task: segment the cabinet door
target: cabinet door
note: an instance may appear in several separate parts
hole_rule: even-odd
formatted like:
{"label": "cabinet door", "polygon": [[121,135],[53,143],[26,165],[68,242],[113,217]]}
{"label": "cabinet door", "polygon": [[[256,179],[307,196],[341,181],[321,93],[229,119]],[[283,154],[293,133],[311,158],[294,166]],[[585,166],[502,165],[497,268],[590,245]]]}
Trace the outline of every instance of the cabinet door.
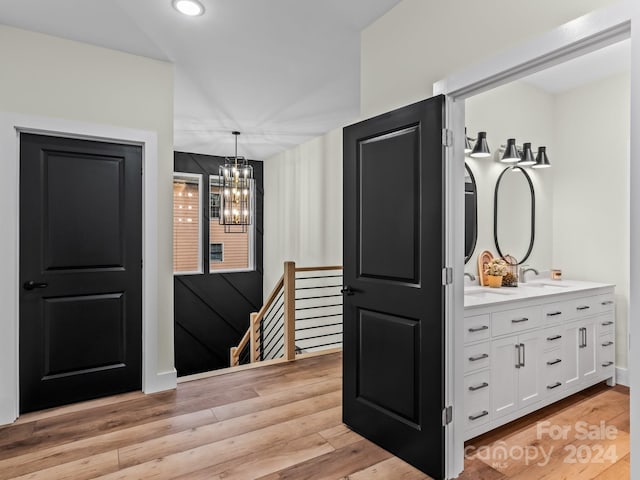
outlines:
{"label": "cabinet door", "polygon": [[492,358],[491,362],[492,380],[492,404],[493,418],[501,417],[509,414],[515,411],[518,407],[518,366],[519,362],[518,355],[518,339],[516,337],[492,341]]}
{"label": "cabinet door", "polygon": [[581,380],[586,383],[591,382],[596,375],[597,371],[597,365],[596,358],[597,354],[596,343],[596,319],[591,319],[581,322],[582,330],[582,348],[579,349],[579,371]]}
{"label": "cabinet door", "polygon": [[582,323],[575,322],[565,326],[562,342],[564,369],[565,378],[564,383],[569,390],[576,388],[580,382],[579,359],[579,355],[582,335],[581,331]]}
{"label": "cabinet door", "polygon": [[524,334],[519,336],[518,340],[520,347],[521,365],[518,371],[518,407],[521,408],[540,401],[542,394],[542,360],[543,340],[540,332],[532,332],[534,333]]}

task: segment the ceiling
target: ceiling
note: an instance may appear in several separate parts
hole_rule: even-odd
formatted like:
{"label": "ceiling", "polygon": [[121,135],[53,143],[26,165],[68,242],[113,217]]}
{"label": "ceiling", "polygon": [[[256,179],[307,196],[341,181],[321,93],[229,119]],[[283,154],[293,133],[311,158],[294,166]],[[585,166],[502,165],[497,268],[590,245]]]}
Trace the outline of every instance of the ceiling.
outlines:
{"label": "ceiling", "polygon": [[581,86],[607,77],[616,74],[630,71],[631,65],[631,52],[630,39],[603,48],[568,61],[536,73],[523,79],[523,81],[549,93],[555,94],[562,93]]}
{"label": "ceiling", "polygon": [[207,11],[202,17],[187,17],[175,12],[169,0],[0,0],[0,23],[175,63],[174,144],[176,150],[221,155],[233,155],[233,130],[240,130],[239,154],[255,159],[263,159],[357,119],[359,112],[360,88],[360,32],[401,0],[201,0]]}

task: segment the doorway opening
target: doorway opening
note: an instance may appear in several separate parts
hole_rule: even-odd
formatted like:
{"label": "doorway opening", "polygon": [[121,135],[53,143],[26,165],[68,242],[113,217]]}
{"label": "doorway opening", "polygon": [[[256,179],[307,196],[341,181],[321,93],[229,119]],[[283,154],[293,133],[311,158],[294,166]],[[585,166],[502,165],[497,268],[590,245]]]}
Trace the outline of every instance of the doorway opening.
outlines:
{"label": "doorway opening", "polygon": [[[599,235],[598,228],[621,232],[617,234],[614,249],[621,252],[628,252],[633,230],[633,220],[629,223],[629,212],[634,210],[628,196],[633,195],[629,182],[629,110],[630,74],[618,71],[605,71],[601,63],[596,70],[600,78],[580,76],[576,84],[564,86],[562,91],[546,92],[533,82],[545,83],[544,75],[552,74],[553,70],[542,72],[545,68],[564,63],[565,73],[562,80],[567,79],[566,69],[571,67],[571,60],[584,63],[587,53],[609,57],[609,69],[614,63],[612,50],[618,49],[629,64],[629,49],[624,45],[613,45],[630,37],[631,10],[626,5],[585,16],[572,24],[572,39],[562,38],[563,26],[525,45],[460,74],[449,78],[435,85],[435,92],[449,95],[449,125],[458,139],[453,148],[455,160],[465,158],[468,165],[475,161],[477,172],[470,167],[477,182],[478,226],[478,247],[475,254],[483,253],[485,245],[495,251],[501,249],[500,256],[527,257],[527,242],[532,240],[535,227],[535,244],[527,263],[549,276],[542,280],[532,272],[526,273],[528,279],[536,278],[530,288],[538,287],[540,292],[555,290],[558,300],[562,300],[560,283],[553,283],[549,273],[552,268],[562,268],[564,286],[570,283],[571,278],[588,280],[603,273],[588,270],[590,260],[583,255],[587,249],[598,259],[605,256],[592,251],[591,244]],[[605,345],[620,349],[618,354],[608,354],[611,358],[604,359],[604,354],[593,352],[594,375],[603,364],[609,368],[606,378],[615,379],[615,361],[625,368],[627,355],[627,306],[633,304],[630,293],[633,285],[629,280],[629,268],[630,260],[628,256],[621,260],[618,279],[589,280],[603,288],[590,292],[603,296],[598,302],[599,311],[587,310],[594,323],[591,330],[584,326],[576,330],[577,338],[585,338],[583,329],[587,328],[588,349],[600,349]],[[465,390],[477,386],[461,380],[455,384],[456,427],[452,461],[455,466],[452,471],[462,471],[463,441],[470,438],[464,400]],[[556,152],[548,157],[551,161],[551,168],[540,170],[509,166],[508,145],[514,137],[520,158],[525,142],[536,144],[537,153],[544,150],[545,143],[552,145]],[[490,128],[477,125],[484,122],[492,122],[498,137],[490,149],[492,153],[483,159],[464,156],[464,126],[473,123],[468,135],[475,139],[480,131],[490,134]],[[496,190],[496,177],[507,170],[519,178],[524,170],[532,180],[535,197],[517,186]],[[478,306],[480,302],[469,300],[460,283],[456,292],[456,318],[465,318],[469,305]],[[463,252],[464,228],[462,220],[464,216],[462,183],[454,207],[460,214],[458,249]],[[590,202],[602,190],[608,178],[607,189],[614,191],[606,200],[621,207],[613,211],[609,203],[605,209],[599,203],[595,209]],[[465,334],[466,323],[461,321],[456,324],[455,351],[466,352],[468,338]],[[516,349],[510,346],[509,355],[516,354],[519,365],[523,360],[524,343],[531,356],[538,347],[529,345],[529,339],[519,338]],[[605,92],[614,88],[621,100],[604,99],[600,105],[596,101],[591,105],[584,100],[595,96],[598,87]],[[493,408],[493,393],[488,393],[489,408],[482,421],[490,423],[500,416]],[[530,396],[514,394],[516,405],[535,396],[536,389],[548,387],[539,378]],[[459,358],[454,367],[455,378],[466,379],[470,371],[465,369],[463,360]],[[457,278],[463,279],[464,261],[462,256],[456,265]],[[518,209],[514,194],[524,191],[521,202],[528,202],[525,207]],[[516,89],[528,92],[527,101],[517,101]],[[515,412],[509,410],[509,415],[504,414],[503,423],[519,418]],[[464,162],[451,167],[459,172],[458,178],[464,178]],[[493,343],[493,336],[508,335],[498,330],[490,331],[487,341]],[[581,232],[584,224],[592,225],[594,233],[586,235]],[[475,273],[477,262],[469,261],[466,272]],[[598,151],[601,139],[607,143],[607,149],[604,155]],[[488,113],[473,109],[484,104],[494,110]],[[606,178],[611,155],[617,158],[615,165],[610,165],[611,175]],[[481,213],[483,198],[490,200],[490,207]],[[511,295],[503,288],[501,293],[494,292],[492,298]],[[512,272],[522,275],[517,257]],[[614,335],[615,317],[621,317],[620,327]],[[599,116],[608,116],[604,122],[587,109],[591,106]],[[529,206],[533,201],[537,207],[534,220]],[[509,302],[514,309],[522,305],[502,297],[503,302]],[[541,359],[550,349],[543,346],[539,349]],[[534,300],[524,307],[543,307]],[[598,166],[590,164],[592,155],[600,161]],[[495,326],[490,312],[488,319],[490,329]],[[614,319],[601,322],[600,314]],[[505,248],[497,247],[496,237],[500,238],[499,245],[511,245]],[[624,382],[625,370],[617,368]],[[496,105],[507,107],[498,114]],[[559,82],[550,80],[554,88],[559,88]],[[590,128],[601,125],[596,134]],[[527,335],[535,330],[522,328]],[[559,334],[560,338],[568,336],[564,331]],[[483,227],[488,229],[489,233],[481,233]],[[495,349],[490,351],[490,357],[497,353]],[[546,359],[556,365],[557,359]],[[518,114],[522,114],[522,121],[519,125]],[[519,334],[519,326],[511,331]],[[617,114],[611,111],[615,103]],[[527,237],[522,247],[521,237]],[[572,300],[583,298],[576,294]],[[517,375],[512,383],[518,385]],[[608,144],[615,137],[615,145]],[[484,185],[487,193],[480,193]],[[583,349],[582,341],[576,348]],[[497,378],[491,374],[493,384]],[[543,117],[552,120],[544,123]],[[622,305],[618,311],[617,301]],[[527,413],[538,409],[532,407]],[[508,219],[501,223],[502,216]],[[594,180],[597,187],[590,185]],[[525,315],[514,319],[530,317]]]}

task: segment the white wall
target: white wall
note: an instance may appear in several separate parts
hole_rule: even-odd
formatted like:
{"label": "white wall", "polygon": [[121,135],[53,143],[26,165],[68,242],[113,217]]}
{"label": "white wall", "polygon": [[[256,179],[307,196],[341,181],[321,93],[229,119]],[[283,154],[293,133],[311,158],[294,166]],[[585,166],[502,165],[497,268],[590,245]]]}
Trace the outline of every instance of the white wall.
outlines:
{"label": "white wall", "polygon": [[554,240],[553,245],[553,263],[563,270],[562,276],[616,284],[616,314],[617,320],[616,337],[616,366],[627,368],[630,245],[629,188],[630,103],[630,75],[624,74],[598,81],[556,96],[555,107],[555,121],[557,132],[555,151],[552,158],[555,181],[553,217]]}
{"label": "white wall", "polygon": [[170,64],[76,42],[4,26],[0,26],[0,63],[2,70],[0,77],[0,111],[123,127],[158,132],[158,183],[157,187],[158,209],[158,257],[152,260],[158,264],[158,373],[172,371],[174,366],[173,343],[172,211],[173,129],[173,68]]}
{"label": "white wall", "polygon": [[[531,142],[534,152],[541,145],[547,146],[550,157],[554,155],[554,100],[552,95],[521,82],[515,82],[466,99],[466,122],[469,136],[475,138],[478,131],[486,131],[488,143],[493,154],[492,158],[478,159],[467,156],[465,160],[476,178],[478,197],[478,241],[472,257],[466,265],[465,271],[477,275],[477,256],[485,249],[497,256],[493,233],[494,190],[498,176],[508,166],[498,161],[500,145],[505,145],[508,138],[516,138],[517,143]],[[526,172],[530,176],[534,186],[536,203],[536,220],[535,243],[531,255],[526,263],[540,270],[547,270],[552,267],[552,217],[553,169],[542,169],[538,170],[527,168]],[[500,246],[504,254],[512,254],[519,262],[529,246],[530,228],[521,229],[518,225],[510,225],[510,231],[516,241],[500,238]],[[501,213],[512,207],[521,210],[518,202],[500,204]],[[518,245],[516,252],[511,249],[512,245]],[[530,212],[527,207],[527,212],[522,212],[523,217]]]}
{"label": "white wall", "polygon": [[265,173],[264,284],[265,297],[269,293],[283,272],[283,261],[295,261],[298,266],[342,265],[342,129],[337,129],[323,136],[268,159],[264,164]]}
{"label": "white wall", "polygon": [[490,0],[480,1],[458,0],[404,0],[362,33],[361,54],[361,112],[364,118],[432,96],[432,84],[456,71],[469,66],[538,34],[542,33],[600,7],[615,3],[615,0]]}

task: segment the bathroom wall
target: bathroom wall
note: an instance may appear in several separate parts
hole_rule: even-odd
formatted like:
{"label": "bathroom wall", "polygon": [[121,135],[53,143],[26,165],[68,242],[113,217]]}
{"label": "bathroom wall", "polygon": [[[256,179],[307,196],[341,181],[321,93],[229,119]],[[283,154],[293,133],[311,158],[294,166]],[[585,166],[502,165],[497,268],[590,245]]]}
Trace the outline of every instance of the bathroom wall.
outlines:
{"label": "bathroom wall", "polygon": [[630,75],[626,73],[592,83],[555,96],[554,116],[557,135],[552,159],[555,184],[553,195],[553,264],[562,269],[564,277],[616,284],[617,349],[616,366],[627,368],[630,245],[629,188],[630,103]]}
{"label": "bathroom wall", "polygon": [[[478,131],[486,131],[492,158],[477,159],[467,156],[465,160],[476,179],[478,198],[478,240],[474,252],[464,271],[477,275],[477,256],[487,249],[497,256],[493,232],[494,193],[497,178],[508,165],[498,162],[500,145],[505,145],[508,138],[515,138],[519,145],[531,141],[534,152],[541,145],[547,146],[550,156],[554,151],[554,100],[552,95],[522,82],[515,82],[470,98],[466,102],[466,123],[469,136],[475,138]],[[552,267],[552,204],[554,169],[536,169],[526,168],[534,186],[536,204],[535,243],[531,255],[526,263],[537,269],[547,270]],[[503,254],[512,254],[519,262],[529,246],[530,230],[513,225],[510,230],[511,237],[519,237],[518,241],[499,241]],[[505,214],[507,209],[522,210],[521,215],[530,215],[530,208],[516,203],[500,205],[500,212]]]}

